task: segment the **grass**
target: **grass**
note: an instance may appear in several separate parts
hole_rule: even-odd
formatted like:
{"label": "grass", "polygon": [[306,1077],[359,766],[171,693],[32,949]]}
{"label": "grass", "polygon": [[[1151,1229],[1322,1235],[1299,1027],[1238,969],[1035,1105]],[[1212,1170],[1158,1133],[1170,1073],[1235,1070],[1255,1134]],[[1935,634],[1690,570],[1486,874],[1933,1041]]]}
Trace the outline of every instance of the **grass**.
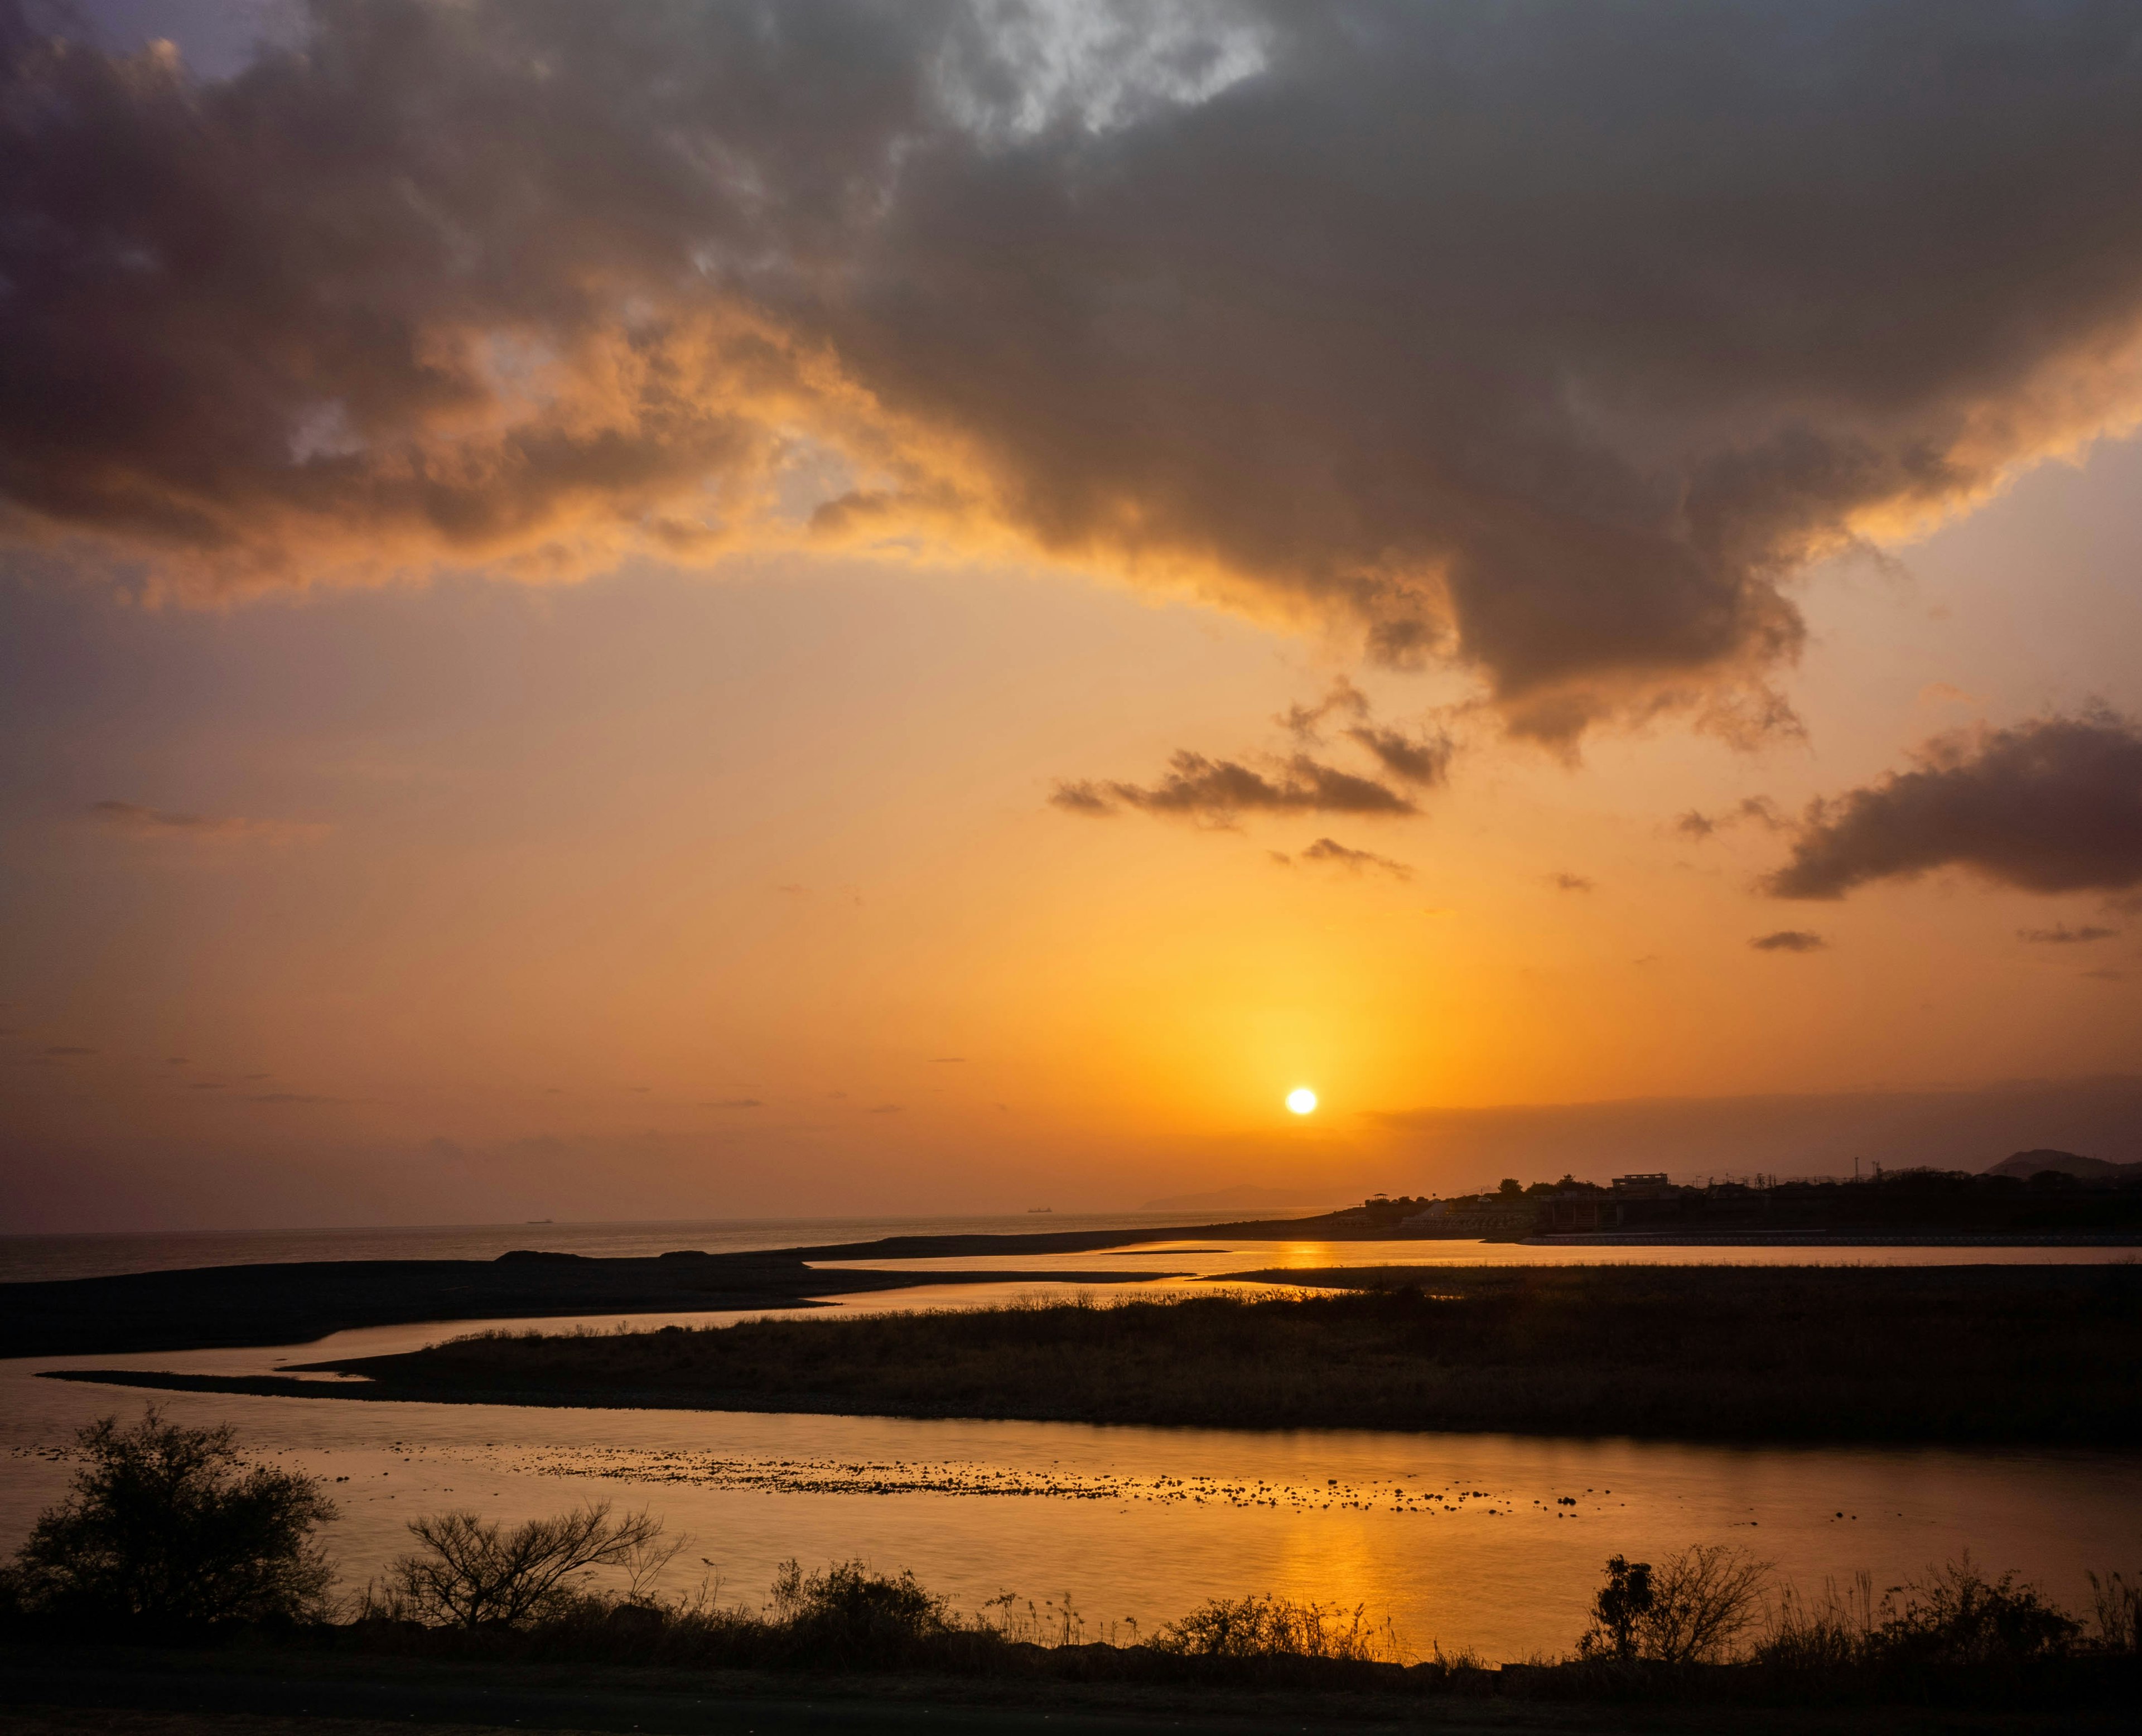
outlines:
{"label": "grass", "polygon": [[2127,1445],[2142,1424],[2142,1269],[2127,1265],[1932,1268],[1680,1267],[1436,1268],[1291,1275],[1360,1288],[1311,1297],[1202,1293],[1187,1298],[789,1320],[611,1334],[470,1336],[407,1355],[323,1364],[372,1378],[365,1388],[309,1383],[315,1394],[532,1403],[619,1404],[1251,1428],[1330,1427],[1745,1440]]}

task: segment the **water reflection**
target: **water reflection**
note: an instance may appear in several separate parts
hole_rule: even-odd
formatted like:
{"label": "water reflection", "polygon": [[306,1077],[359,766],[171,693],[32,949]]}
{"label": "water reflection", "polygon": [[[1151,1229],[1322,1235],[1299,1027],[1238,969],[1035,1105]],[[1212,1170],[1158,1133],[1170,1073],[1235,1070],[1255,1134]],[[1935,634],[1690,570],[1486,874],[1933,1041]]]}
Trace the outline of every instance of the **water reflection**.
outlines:
{"label": "water reflection", "polygon": [[[2021,1568],[2070,1605],[2083,1600],[2085,1569],[2132,1571],[2142,1559],[2142,1460],[2105,1453],[1738,1448],[1482,1436],[1412,1436],[1350,1431],[1282,1433],[664,1411],[545,1409],[162,1394],[156,1400],[179,1421],[232,1423],[255,1449],[329,1478],[343,1512],[332,1538],[347,1578],[361,1582],[402,1546],[407,1518],[452,1504],[517,1521],[588,1497],[650,1506],[694,1540],[672,1573],[718,1572],[726,1597],[757,1600],[782,1559],[861,1558],[916,1572],[970,1610],[1003,1591],[1071,1602],[1095,1630],[1133,1617],[1145,1630],[1209,1596],[1264,1591],[1365,1605],[1418,1651],[1472,1645],[1498,1659],[1567,1647],[1606,1555],[1655,1556],[1696,1541],[1743,1542],[1805,1586],[1864,1567],[1886,1586],[1969,1547],[1988,1566]],[[53,1450],[83,1420],[139,1405],[139,1392],[35,1379],[50,1359],[0,1364],[0,1541],[11,1546],[70,1474]],[[72,1359],[76,1366],[159,1367],[230,1374],[333,1354],[411,1348],[466,1327],[373,1328],[305,1346]],[[856,1299],[874,1309],[918,1300],[901,1293]],[[523,1322],[553,1330],[605,1320]],[[944,1300],[985,1300],[946,1286]]]}

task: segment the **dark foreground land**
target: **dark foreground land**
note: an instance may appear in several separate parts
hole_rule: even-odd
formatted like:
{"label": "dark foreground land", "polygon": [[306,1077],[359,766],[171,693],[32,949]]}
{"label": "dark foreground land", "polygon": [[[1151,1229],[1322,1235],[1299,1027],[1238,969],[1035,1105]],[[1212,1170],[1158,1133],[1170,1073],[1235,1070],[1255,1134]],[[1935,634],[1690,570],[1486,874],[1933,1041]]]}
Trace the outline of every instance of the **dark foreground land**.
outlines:
{"label": "dark foreground land", "polygon": [[1073,1668],[1004,1679],[862,1673],[832,1675],[575,1664],[326,1657],[261,1645],[208,1650],[111,1646],[0,1647],[0,1719],[12,1736],[378,1736],[392,1729],[646,1732],[702,1736],[823,1736],[824,1733],[1048,1732],[1052,1736],[1139,1736],[1183,1730],[1263,1736],[1306,1730],[1474,1733],[1555,1732],[1585,1736],[1639,1730],[1745,1733],[1745,1736],[1971,1732],[1997,1736],[2045,1731],[2108,1732],[2129,1727],[2130,1679],[2037,1708],[2016,1694],[1996,1707],[1900,1704],[1787,1706],[1694,1702],[1571,1703],[1479,1691],[1428,1694],[1351,1687],[1243,1690],[1211,1682],[1079,1681]]}
{"label": "dark foreground land", "polygon": [[201,1390],[321,1398],[837,1413],[1272,1428],[1312,1427],[1748,1440],[2130,1446],[2142,1430],[2142,1267],[2105,1265],[1926,1268],[1685,1267],[1388,1268],[1284,1274],[1288,1281],[1348,1287],[1348,1293],[1310,1297],[1205,1295],[1185,1300],[743,1323],[732,1327],[583,1336],[481,1335],[406,1354],[312,1364],[362,1382],[73,1371],[63,1378]]}

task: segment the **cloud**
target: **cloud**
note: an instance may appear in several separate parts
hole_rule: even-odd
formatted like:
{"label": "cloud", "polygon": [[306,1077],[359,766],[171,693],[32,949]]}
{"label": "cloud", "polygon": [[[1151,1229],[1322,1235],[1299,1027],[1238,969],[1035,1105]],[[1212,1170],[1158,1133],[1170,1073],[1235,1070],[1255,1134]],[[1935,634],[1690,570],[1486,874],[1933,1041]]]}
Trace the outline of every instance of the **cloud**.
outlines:
{"label": "cloud", "polygon": [[1558,872],[1549,877],[1549,884],[1561,890],[1572,892],[1589,892],[1595,890],[1595,882],[1589,878],[1565,872]]}
{"label": "cloud", "polygon": [[2052,717],[2003,729],[1957,732],[1937,737],[1919,750],[1916,768],[1810,806],[1797,836],[1791,860],[1764,883],[1773,896],[1793,899],[1835,899],[1863,883],[1886,878],[1910,878],[1943,866],[1961,866],[1997,883],[2039,893],[2124,889],[2142,882],[2142,730],[2110,713],[2097,709],[2078,718]]}
{"label": "cloud", "polygon": [[1722,831],[1750,822],[1774,831],[1789,824],[1769,797],[1760,795],[1747,797],[1731,809],[1711,816],[1696,810],[1686,811],[1674,823],[1674,831],[1682,836],[1700,841]]}
{"label": "cloud", "polygon": [[1330,863],[1356,874],[1372,867],[1402,880],[1410,880],[1413,871],[1407,865],[1370,851],[1348,847],[1327,836],[1320,837],[1300,852],[1300,860],[1305,862]]}
{"label": "cloud", "polygon": [[763,1107],[762,1100],[751,1097],[735,1097],[703,1102],[699,1107],[725,1110],[743,1110]]}
{"label": "cloud", "polygon": [[116,800],[104,800],[91,804],[87,811],[93,821],[115,831],[144,838],[247,839],[264,841],[294,841],[322,836],[330,829],[323,824],[233,816],[207,816],[189,813],[162,811]]}
{"label": "cloud", "polygon": [[1320,743],[1320,725],[1333,713],[1366,720],[1371,709],[1368,698],[1344,675],[1336,678],[1325,697],[1312,706],[1296,703],[1273,719],[1302,742]]}
{"label": "cloud", "polygon": [[[0,13],[0,506],[17,535],[114,544],[171,587],[206,592],[483,560],[537,578],[605,569],[630,550],[689,560],[778,540],[1036,551],[1303,626],[1338,629],[1392,662],[1452,656],[1477,672],[1513,729],[1565,742],[1598,718],[1681,707],[1739,736],[1790,727],[1764,679],[1804,636],[1782,580],[1808,560],[1972,503],[2021,465],[2130,420],[2142,401],[2142,72],[2121,7],[1757,0],[1748,5],[1055,7],[849,3],[602,8],[504,0],[316,6],[307,27],[228,80],[195,79],[164,44],[130,59],[40,37],[12,4]],[[843,479],[800,506],[783,492],[813,469]]]}
{"label": "cloud", "polygon": [[1782,930],[1752,939],[1748,944],[1755,949],[1769,952],[1807,953],[1824,949],[1828,943],[1819,935],[1804,930]]}
{"label": "cloud", "polygon": [[1382,783],[1325,764],[1304,753],[1294,754],[1276,766],[1271,777],[1233,760],[1218,760],[1186,749],[1172,754],[1167,775],[1150,787],[1121,782],[1066,781],[1057,783],[1050,802],[1075,814],[1103,815],[1124,806],[1157,815],[1181,816],[1225,824],[1243,812],[1325,812],[1362,815],[1409,815],[1419,811],[1413,801]]}
{"label": "cloud", "polygon": [[249,1096],[245,1101],[258,1104],[290,1106],[334,1104],[344,1100],[328,1096],[279,1092]]}
{"label": "cloud", "polygon": [[2083,925],[2072,930],[2061,924],[2050,929],[2018,930],[2018,938],[2026,943],[2036,944],[2070,944],[2090,943],[2116,937],[2120,931],[2109,927]]}
{"label": "cloud", "polygon": [[1434,786],[1444,781],[1455,746],[1447,735],[1439,734],[1414,740],[1398,731],[1364,724],[1348,729],[1347,736],[1369,750],[1389,772],[1403,781],[1423,786]]}
{"label": "cloud", "polygon": [[99,1053],[96,1048],[76,1045],[52,1045],[47,1047],[44,1052],[47,1056],[57,1058],[91,1056]]}

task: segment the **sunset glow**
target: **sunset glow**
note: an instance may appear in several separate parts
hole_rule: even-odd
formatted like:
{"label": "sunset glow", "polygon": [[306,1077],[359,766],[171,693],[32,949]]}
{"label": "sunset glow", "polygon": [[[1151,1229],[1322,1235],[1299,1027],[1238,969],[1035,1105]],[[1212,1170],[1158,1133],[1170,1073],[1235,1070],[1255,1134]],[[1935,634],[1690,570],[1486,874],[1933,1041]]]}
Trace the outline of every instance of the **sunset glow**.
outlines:
{"label": "sunset glow", "polygon": [[[1865,1127],[1976,1126],[1988,1162],[2011,1134],[1986,1091],[2051,1091],[2073,1141],[2102,1140],[2107,1082],[2142,1068],[2142,234],[2120,150],[2134,109],[2103,22],[1946,24],[1999,91],[1921,81],[1917,52],[1857,12],[1803,32],[1790,7],[1736,7],[1693,37],[1652,19],[1549,27],[1525,7],[1400,7],[1329,37],[1287,8],[1200,10],[1085,35],[1052,10],[829,9],[823,33],[758,29],[749,4],[646,13],[411,0],[390,32],[368,7],[302,8],[259,40],[249,8],[114,10],[98,38],[15,61],[13,215],[0,344],[28,362],[7,389],[0,819],[12,917],[0,940],[1,1201],[16,1227],[730,1212],[1109,1206],[1223,1186],[1367,1191],[1496,1180],[1515,1150],[1606,1173],[1623,1147],[1693,1167],[1848,1164]],[[1270,1113],[1297,1068],[1327,1099],[1306,1128]],[[1536,128],[1587,90],[1599,148]],[[146,161],[172,165],[155,200],[116,191]],[[422,144],[371,119],[415,112],[441,130]],[[1804,99],[1836,163],[1797,148]]]}

